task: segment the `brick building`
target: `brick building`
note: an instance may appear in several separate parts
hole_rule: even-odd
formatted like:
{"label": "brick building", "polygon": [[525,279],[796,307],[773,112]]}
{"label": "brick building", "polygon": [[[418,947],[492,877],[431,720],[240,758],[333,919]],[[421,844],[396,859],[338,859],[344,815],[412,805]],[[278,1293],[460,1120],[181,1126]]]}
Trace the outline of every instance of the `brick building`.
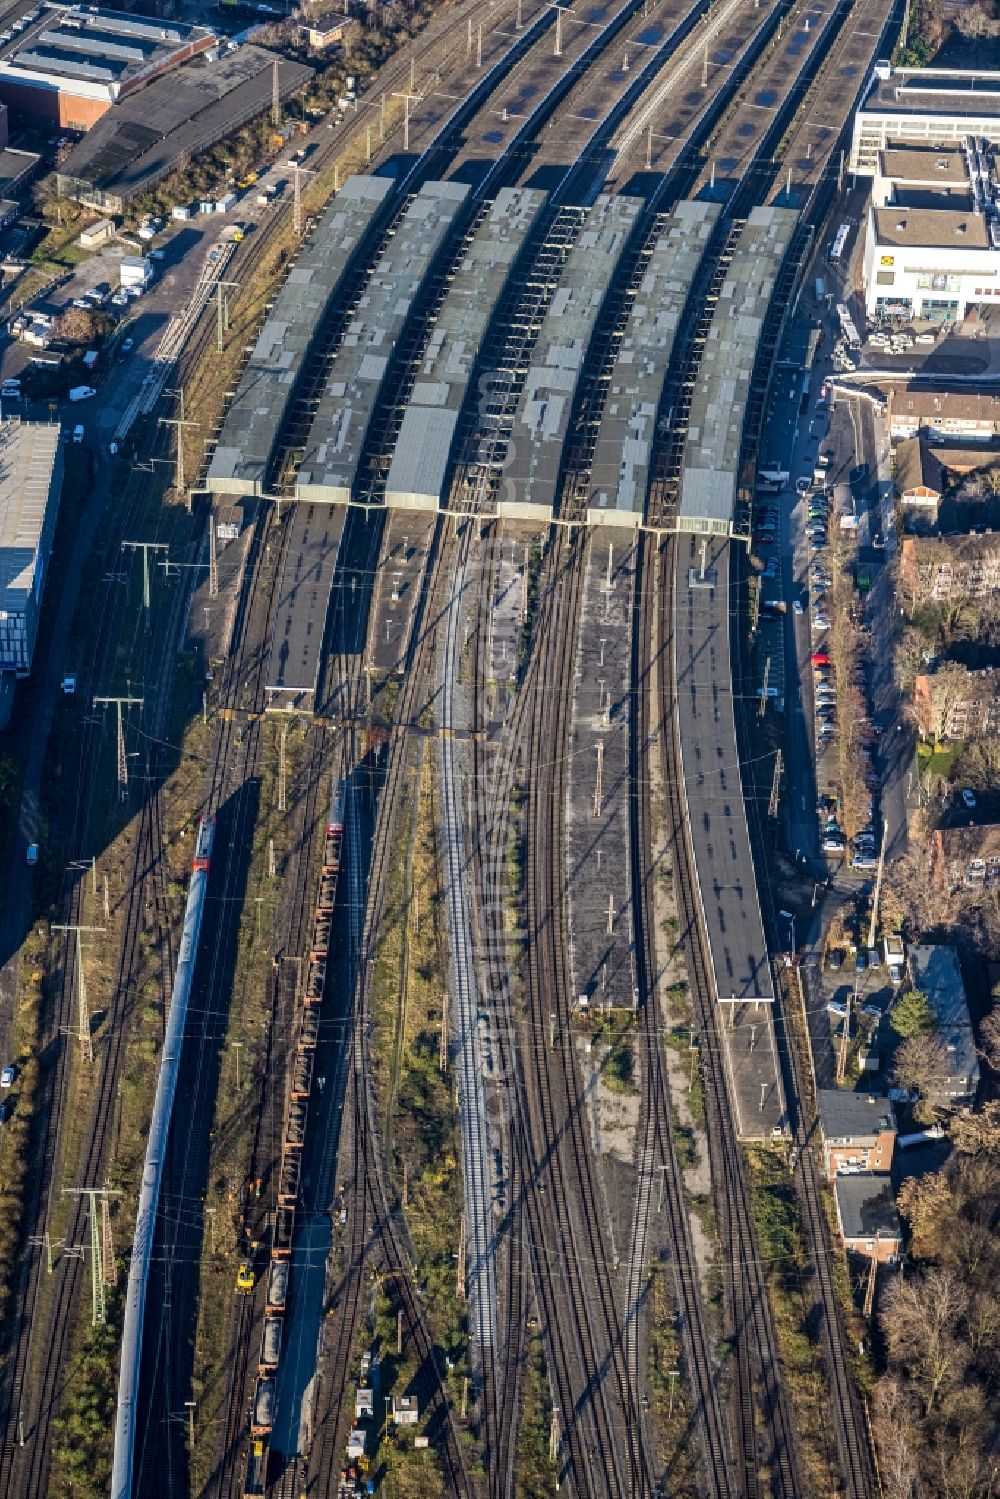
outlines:
{"label": "brick building", "polygon": [[974,739],[1000,735],[1000,669],[970,670],[950,662],[945,669],[936,673],[920,674],[915,678],[912,700],[913,711],[923,736],[936,742]]}
{"label": "brick building", "polygon": [[1000,590],[1000,535],[977,535],[973,536],[905,537],[900,546],[900,586],[912,608],[926,602],[947,602],[955,598],[980,598]]}
{"label": "brick building", "polygon": [[896,486],[902,504],[922,507],[936,513],[945,485],[945,477],[941,465],[928,444],[923,438],[914,437],[899,441],[896,450]]}
{"label": "brick building", "polygon": [[839,1175],[863,1173],[888,1173],[891,1167],[897,1130],[892,1105],[888,1099],[863,1092],[853,1092],[840,1089],[818,1089],[817,1108],[823,1143],[823,1161],[828,1178],[832,1180]]}
{"label": "brick building", "polygon": [[1000,434],[1000,396],[959,391],[937,392],[914,386],[890,387],[887,396],[887,422],[891,441],[915,437],[920,431],[931,439],[971,441],[989,440]]}
{"label": "brick building", "polygon": [[890,1178],[886,1173],[838,1177],[833,1185],[838,1220],[845,1249],[875,1259],[880,1263],[894,1263],[901,1249],[901,1230]]}

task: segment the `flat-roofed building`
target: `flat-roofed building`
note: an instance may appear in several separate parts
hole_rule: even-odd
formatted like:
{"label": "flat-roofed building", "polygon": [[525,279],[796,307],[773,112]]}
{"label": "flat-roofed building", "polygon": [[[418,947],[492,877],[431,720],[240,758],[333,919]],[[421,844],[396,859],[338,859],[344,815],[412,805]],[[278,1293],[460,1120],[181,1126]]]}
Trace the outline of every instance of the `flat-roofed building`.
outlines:
{"label": "flat-roofed building", "polygon": [[894,1263],[899,1254],[902,1240],[901,1228],[890,1177],[886,1174],[862,1174],[851,1176],[838,1176],[834,1182],[834,1195],[838,1221],[845,1249],[881,1263]]}
{"label": "flat-roofed building", "polygon": [[968,194],[970,183],[965,152],[959,144],[923,145],[891,142],[878,154],[878,163],[872,187],[872,201],[877,204],[887,203],[896,191],[909,189]]}
{"label": "flat-roofed building", "polygon": [[0,670],[23,678],[30,672],[38,625],[45,574],[55,533],[63,471],[63,454],[60,425],[23,422],[15,419],[0,422]]}
{"label": "flat-roofed building", "polygon": [[914,317],[939,322],[963,320],[970,307],[1000,295],[1000,254],[997,249],[995,228],[975,199],[956,210],[949,194],[926,194],[917,208],[897,202],[869,209],[862,274],[866,311],[871,315]]}
{"label": "flat-roofed building", "polygon": [[867,1093],[834,1088],[817,1090],[817,1110],[823,1142],[824,1167],[830,1180],[841,1174],[890,1172],[897,1131],[891,1102],[886,1098]]}
{"label": "flat-roofed building", "polygon": [[941,144],[961,144],[970,136],[982,137],[994,143],[1000,143],[1000,73],[982,70],[927,68],[894,68],[885,60],[876,64],[863,102],[855,114],[849,163],[850,171],[873,177],[878,172],[880,154],[891,144],[923,146]]}
{"label": "flat-roofed building", "polygon": [[40,13],[0,55],[0,100],[16,113],[51,120],[61,126],[83,130],[88,129],[120,99],[215,44],[215,34],[205,27],[167,20],[156,20],[87,6],[46,4]]}
{"label": "flat-roofed building", "polygon": [[938,672],[917,674],[914,682],[912,704],[914,715],[924,736],[935,741],[964,741],[1000,736],[1000,669],[969,670],[956,663],[950,663]]}
{"label": "flat-roofed building", "polygon": [[312,68],[249,43],[222,55],[206,54],[118,99],[112,111],[105,113],[56,170],[59,192],[105,212],[118,213],[188,161],[272,107],[274,71],[277,64],[279,102],[288,99],[311,78]]}

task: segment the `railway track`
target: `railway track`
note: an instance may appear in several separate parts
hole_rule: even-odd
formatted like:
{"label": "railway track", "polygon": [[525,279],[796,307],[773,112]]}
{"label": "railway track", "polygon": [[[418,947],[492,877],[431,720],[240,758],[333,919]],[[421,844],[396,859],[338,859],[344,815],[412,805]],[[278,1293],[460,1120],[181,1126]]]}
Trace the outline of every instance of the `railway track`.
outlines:
{"label": "railway track", "polygon": [[[149,670],[183,611],[184,588],[172,600],[168,623],[151,638],[139,630],[130,643],[130,666],[138,680],[159,680],[161,687],[151,707],[143,776],[151,801],[143,806],[130,861],[130,881],[125,898],[111,1006],[93,1047],[93,1093],[78,1162],[73,1163],[73,1185],[103,1187],[113,1162],[116,1128],[114,1104],[131,1026],[135,993],[133,980],[142,961],[140,937],[147,929],[146,902],[152,900],[153,922],[162,941],[169,941],[161,830],[156,812],[161,772],[157,745],[167,737],[173,662],[169,657],[165,672]],[[76,1327],[83,1266],[77,1257],[61,1256],[53,1298],[43,1298],[42,1256],[38,1248],[25,1256],[20,1302],[22,1307],[4,1404],[7,1415],[0,1457],[0,1495],[46,1495],[51,1454],[51,1429],[64,1389],[64,1365]],[[71,1055],[79,1034],[76,949],[72,934],[64,935],[61,977],[52,1026],[55,1056],[39,1167],[27,1216],[38,1242],[48,1233],[67,1163],[61,1160],[61,1129],[71,1086],[80,1086],[87,1063]],[[82,873],[94,803],[94,783],[104,735],[94,721],[85,720],[82,730],[74,819],[69,846],[75,857],[64,884],[63,913],[67,927],[86,921]],[[102,594],[92,665],[84,687],[88,699],[111,681],[117,576],[123,539],[134,527],[143,501],[141,482],[131,479],[124,513],[109,537],[105,551],[107,585]],[[66,1220],[65,1243],[84,1243],[88,1208],[77,1198]],[[41,1345],[46,1351],[35,1381],[28,1379],[32,1367],[39,1364]]]}
{"label": "railway track", "polygon": [[563,821],[566,802],[568,699],[584,546],[555,547],[543,592],[551,591],[553,602],[537,642],[541,663],[529,730],[526,889],[528,917],[527,970],[528,1021],[525,1044],[527,1089],[534,1119],[536,1160],[542,1164],[545,1196],[556,1218],[552,1225],[564,1256],[565,1306],[571,1308],[580,1344],[580,1369],[584,1382],[573,1403],[563,1407],[564,1436],[574,1483],[580,1492],[620,1495],[652,1493],[650,1464],[643,1440],[638,1398],[625,1366],[622,1328],[613,1288],[617,1267],[601,1226],[604,1222],[589,1138],[587,1108],[573,1047],[572,1013],[564,925]]}
{"label": "railway track", "polygon": [[[199,1202],[198,1210],[159,1214],[147,1304],[142,1380],[146,1418],[136,1448],[134,1493],[179,1498],[187,1493],[188,1454],[181,1427],[170,1419],[170,1411],[183,1410],[190,1386],[196,1295],[204,1227],[201,1209],[212,1115],[230,995],[227,977],[235,961],[246,876],[244,851],[249,849],[256,818],[260,765],[265,654],[256,643],[269,637],[280,577],[280,545],[273,546],[270,524],[252,540],[245,589],[232,635],[236,646],[228,661],[220,696],[222,708],[248,707],[252,710],[244,727],[231,712],[218,714],[204,809],[217,817],[217,830],[210,899],[217,916],[202,944],[195,983],[200,1002],[193,1004],[184,1047],[188,1108],[173,1120],[163,1186],[163,1201]],[[237,1363],[244,1357],[239,1342],[233,1355]]]}
{"label": "railway track", "polygon": [[[643,1086],[641,1154],[663,1168],[663,1197],[675,1303],[679,1311],[685,1373],[700,1434],[708,1493],[721,1499],[733,1493],[732,1458],[718,1390],[719,1368],[707,1327],[689,1225],[685,1191],[673,1139],[669,1086],[662,1049],[663,1011],[657,991],[661,965],[657,959],[655,937],[653,838],[651,797],[657,749],[670,732],[669,721],[662,716],[664,704],[655,689],[665,669],[666,642],[658,635],[657,601],[662,595],[661,559],[651,543],[642,538],[639,566],[638,628],[632,634],[632,719],[630,725],[630,759],[633,771],[630,799],[630,826],[643,1063]],[[645,1264],[652,1208],[650,1184],[636,1208],[638,1246],[633,1252],[633,1263]],[[630,1288],[630,1304],[638,1301],[638,1288]]]}
{"label": "railway track", "polygon": [[[658,637],[664,646],[660,682],[662,721],[672,727],[662,738],[663,773],[674,854],[675,885],[687,958],[695,1018],[704,1041],[702,1052],[707,1127],[728,1325],[734,1329],[737,1373],[733,1388],[737,1492],[752,1499],[761,1493],[761,1470],[770,1470],[773,1492],[789,1499],[803,1491],[793,1462],[794,1432],[786,1396],[780,1383],[776,1344],[768,1306],[765,1275],[757,1253],[746,1170],[738,1143],[723,1062],[723,1041],[698,912],[694,867],[684,810],[679,754],[675,743],[673,638],[678,626],[674,616],[674,573],[690,565],[688,542],[696,554],[695,542],[686,537],[664,543]],[[754,1391],[761,1389],[763,1433],[757,1425]]]}
{"label": "railway track", "polygon": [[[257,752],[252,729],[248,737],[248,747],[245,762],[245,767],[251,770],[255,762],[254,757]],[[202,347],[207,346],[210,336],[211,329],[205,328],[200,336]],[[224,746],[220,752],[221,760],[227,758],[232,745],[224,742]],[[213,800],[217,790],[221,793],[221,785],[213,788]],[[221,762],[220,758],[216,760],[217,767]],[[227,891],[229,887],[227,882]]]}
{"label": "railway track", "polygon": [[[420,340],[416,336],[415,339],[411,341],[414,342],[414,345],[420,345]],[[379,466],[377,462],[373,467],[377,473],[378,472]],[[510,1422],[510,1417],[506,1419]]]}

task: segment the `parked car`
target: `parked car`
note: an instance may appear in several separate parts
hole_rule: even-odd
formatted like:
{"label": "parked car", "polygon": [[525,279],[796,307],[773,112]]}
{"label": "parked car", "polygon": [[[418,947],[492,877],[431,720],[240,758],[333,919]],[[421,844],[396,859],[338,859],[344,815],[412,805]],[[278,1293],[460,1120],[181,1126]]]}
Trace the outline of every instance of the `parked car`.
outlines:
{"label": "parked car", "polygon": [[822,845],[823,851],[829,853],[842,853],[846,847],[846,841],[842,834],[828,833],[823,836]]}
{"label": "parked car", "polygon": [[848,1011],[846,1003],[836,1000],[829,1000],[826,1007],[828,1012],[842,1018],[846,1018]]}
{"label": "parked car", "polygon": [[814,667],[819,666],[827,667],[832,664],[831,658],[827,652],[821,651],[814,651],[811,656],[811,663]]}
{"label": "parked car", "polygon": [[855,971],[859,973],[866,972],[868,967],[868,957],[865,949],[859,948],[856,954],[855,961]]}
{"label": "parked car", "polygon": [[844,958],[844,953],[842,949],[836,948],[832,948],[827,950],[827,955],[826,959],[828,968],[833,971],[837,971],[843,966]]}
{"label": "parked car", "polygon": [[39,855],[39,846],[36,842],[32,842],[27,845],[26,861],[29,866],[34,866],[37,864]]}
{"label": "parked car", "polygon": [[971,810],[975,808],[977,804],[974,792],[968,788],[964,788],[961,792],[961,798],[964,805],[967,809]]}
{"label": "parked car", "polygon": [[801,616],[804,612],[804,604],[802,599],[795,599],[793,602],[793,610],[795,614]]}
{"label": "parked car", "polygon": [[16,1068],[13,1064],[4,1067],[0,1075],[0,1088],[8,1089],[13,1086],[17,1075]]}

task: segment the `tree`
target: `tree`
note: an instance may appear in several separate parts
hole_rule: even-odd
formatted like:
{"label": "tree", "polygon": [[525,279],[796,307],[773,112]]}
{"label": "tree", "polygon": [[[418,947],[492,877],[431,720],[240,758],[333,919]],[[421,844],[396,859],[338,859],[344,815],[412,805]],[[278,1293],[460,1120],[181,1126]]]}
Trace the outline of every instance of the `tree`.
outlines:
{"label": "tree", "polygon": [[913,713],[923,737],[932,739],[935,746],[948,737],[950,719],[955,709],[970,696],[970,677],[965,668],[956,662],[943,663],[935,672],[919,676],[913,698]]}
{"label": "tree", "polygon": [[880,1475],[885,1499],[912,1499],[916,1488],[919,1441],[902,1381],[898,1377],[888,1376],[879,1381],[875,1391],[872,1413],[873,1432],[878,1450]]}
{"label": "tree", "polygon": [[94,342],[97,335],[97,321],[94,313],[87,309],[68,306],[55,321],[54,328],[57,338],[75,346],[89,346]]}
{"label": "tree", "polygon": [[980,1054],[994,1071],[1000,1071],[1000,1005],[993,1008],[984,1019],[980,1028]]}
{"label": "tree", "polygon": [[1000,1101],[988,1101],[979,1112],[954,1116],[949,1127],[949,1133],[956,1150],[963,1155],[975,1156],[982,1154],[990,1155],[1000,1153]]}
{"label": "tree", "polygon": [[936,1021],[934,1013],[926,994],[918,990],[909,990],[901,994],[891,1012],[891,1021],[893,1028],[900,1037],[907,1038],[918,1035],[930,1034],[935,1029]]}
{"label": "tree", "polygon": [[954,1199],[950,1182],[945,1173],[938,1172],[906,1178],[901,1185],[897,1197],[897,1206],[900,1213],[910,1224],[912,1239],[912,1252],[916,1258],[936,1259],[940,1247],[938,1237],[940,1225],[954,1209]]}
{"label": "tree", "polygon": [[961,1335],[961,1323],[968,1306],[968,1294],[958,1279],[946,1270],[934,1269],[921,1278],[895,1281],[885,1298],[884,1322],[891,1360],[905,1370],[913,1384],[920,1390],[925,1416],[929,1414],[948,1391],[961,1383],[969,1361],[968,1345]]}
{"label": "tree", "polygon": [[954,15],[954,25],[964,36],[976,38],[991,34],[993,23],[991,11],[987,4],[980,3],[980,0],[968,0],[957,8]]}
{"label": "tree", "polygon": [[897,1051],[893,1071],[894,1081],[898,1087],[918,1092],[920,1101],[916,1109],[917,1117],[925,1122],[935,1116],[934,1096],[941,1090],[949,1075],[949,1064],[947,1051],[935,1034],[915,1034],[904,1040]]}
{"label": "tree", "polygon": [[962,784],[966,784],[976,791],[988,792],[1000,783],[1000,739],[986,737],[975,741],[966,748],[962,755],[957,777]]}
{"label": "tree", "polygon": [[941,890],[935,882],[930,861],[925,850],[912,847],[907,853],[887,867],[883,888],[882,907],[882,921],[898,927],[906,927],[909,933],[925,934],[952,921],[956,911],[957,895]]}

